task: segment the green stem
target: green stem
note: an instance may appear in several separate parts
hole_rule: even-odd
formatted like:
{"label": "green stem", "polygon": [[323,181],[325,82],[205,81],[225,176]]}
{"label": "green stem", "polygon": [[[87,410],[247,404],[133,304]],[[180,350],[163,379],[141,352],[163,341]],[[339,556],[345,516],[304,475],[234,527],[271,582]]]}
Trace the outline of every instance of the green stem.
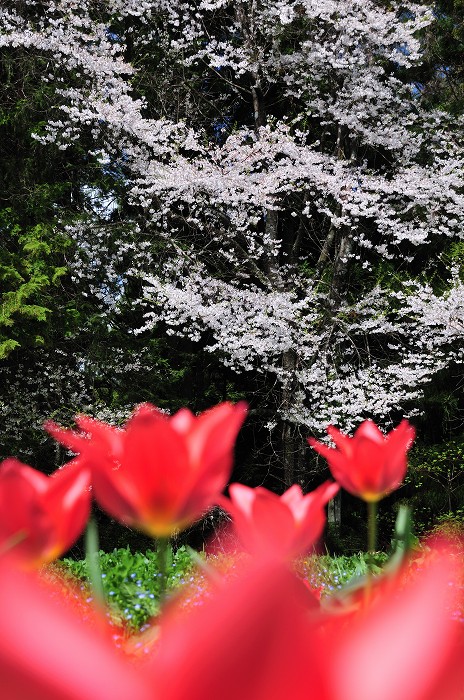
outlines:
{"label": "green stem", "polygon": [[377,544],[377,501],[368,501],[368,565],[367,588],[367,599],[369,600],[371,593],[372,586],[375,557],[374,558]]}
{"label": "green stem", "polygon": [[168,578],[167,567],[169,548],[169,538],[161,537],[157,539],[157,560],[160,577],[160,604],[162,605],[166,597]]}
{"label": "green stem", "polygon": [[375,553],[377,544],[377,501],[371,502],[371,500],[368,504],[368,551],[370,555],[370,563],[373,564],[373,554]]}
{"label": "green stem", "polygon": [[86,556],[86,560],[90,583],[91,588],[96,605],[105,606],[105,600],[100,563],[98,530],[97,525],[94,519],[90,518],[87,526],[85,540]]}

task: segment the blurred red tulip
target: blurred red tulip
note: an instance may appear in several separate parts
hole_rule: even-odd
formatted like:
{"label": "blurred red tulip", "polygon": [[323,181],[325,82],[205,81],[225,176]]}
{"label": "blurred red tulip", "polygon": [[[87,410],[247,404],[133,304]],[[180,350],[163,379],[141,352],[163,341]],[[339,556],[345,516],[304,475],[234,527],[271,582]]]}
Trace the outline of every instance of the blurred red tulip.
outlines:
{"label": "blurred red tulip", "polygon": [[326,700],[319,684],[314,652],[317,641],[312,635],[311,615],[318,614],[319,606],[300,580],[282,564],[269,561],[257,564],[220,588],[213,597],[193,612],[179,616],[174,608],[161,621],[160,641],[151,668],[153,683],[164,700],[322,700]]}
{"label": "blurred red tulip", "polygon": [[34,578],[3,566],[0,570],[0,696],[3,700],[154,700],[159,697],[155,691],[118,651],[110,641],[103,618],[96,624],[90,625],[87,618],[83,619],[80,607],[76,610],[61,598],[61,590],[52,588],[47,589]]}
{"label": "blurred red tulip", "polygon": [[424,563],[422,570],[405,581],[398,578],[393,586],[389,584],[381,594],[376,596],[373,605],[348,618],[348,625],[340,618],[327,628],[327,641],[320,664],[325,668],[329,697],[338,700],[462,700],[464,688],[464,625],[453,618],[453,611],[462,609],[464,598],[455,560],[451,552],[435,551]]}
{"label": "blurred red tulip", "polygon": [[263,557],[292,558],[304,553],[315,543],[322,533],[326,520],[324,507],[339,489],[338,483],[326,482],[312,492],[304,495],[299,485],[293,485],[281,497],[262,487],[250,488],[241,484],[232,484],[229,488],[230,500],[221,497],[220,504],[232,515],[236,533],[246,549],[256,556]]}
{"label": "blurred red tulip", "polygon": [[33,568],[53,560],[69,549],[84,529],[89,514],[90,500],[90,471],[73,462],[49,477],[11,457],[0,464],[0,547],[2,551],[19,559],[23,566]]}
{"label": "blurred red tulip", "polygon": [[134,667],[110,642],[104,618],[95,626],[61,599],[59,590],[45,590],[35,579],[0,566],[0,671],[2,700],[128,700],[288,700],[461,700],[464,684],[463,625],[452,618],[453,606],[464,603],[451,553],[438,550],[417,574],[388,580],[367,605],[353,613],[333,615],[321,613],[301,581],[281,562],[268,560],[255,561],[238,576],[224,583],[195,611],[182,614],[175,606],[168,608],[160,622],[160,636],[152,648],[153,658]]}
{"label": "blurred red tulip", "polygon": [[397,428],[384,436],[373,421],[367,420],[360,425],[352,438],[332,426],[327,427],[327,431],[335,443],[338,449],[331,448],[313,438],[308,439],[309,444],[327,460],[333,477],[344,489],[366,501],[378,501],[392,491],[399,487],[404,478],[407,467],[406,454],[415,436],[415,429],[404,419]]}
{"label": "blurred red tulip", "polygon": [[386,582],[367,605],[345,615],[341,612],[332,615],[320,612],[315,605],[309,605],[303,585],[280,563],[260,560],[243,576],[224,586],[196,612],[180,618],[173,609],[162,621],[159,645],[151,669],[156,687],[165,700],[288,700],[461,700],[464,686],[463,643],[463,626],[453,619],[450,605],[454,602],[457,582],[452,556],[445,551],[432,556],[418,577],[399,576]]}
{"label": "blurred red tulip", "polygon": [[44,426],[55,438],[74,451],[81,453],[81,461],[92,468],[92,480],[95,496],[99,503],[110,515],[130,526],[135,526],[153,536],[168,536],[197,519],[212,505],[226,484],[232,468],[234,443],[246,413],[246,406],[242,401],[236,405],[224,403],[196,417],[187,409],[182,409],[172,417],[168,417],[150,404],[141,404],[123,429],[118,429],[85,416],[78,417],[76,421],[83,433],[62,429],[50,422]]}

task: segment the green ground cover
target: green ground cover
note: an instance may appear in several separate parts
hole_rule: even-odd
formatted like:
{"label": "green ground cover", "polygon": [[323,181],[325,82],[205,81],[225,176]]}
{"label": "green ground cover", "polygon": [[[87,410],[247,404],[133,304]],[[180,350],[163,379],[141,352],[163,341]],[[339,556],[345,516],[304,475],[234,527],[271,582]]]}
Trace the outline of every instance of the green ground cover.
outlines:
{"label": "green ground cover", "polygon": [[[127,624],[133,631],[142,629],[149,619],[159,612],[161,587],[160,574],[156,551],[149,551],[145,553],[133,552],[128,548],[114,549],[111,553],[100,552],[100,561],[104,594],[115,620]],[[171,595],[182,587],[188,589],[186,604],[197,605],[208,586],[207,575],[219,571],[232,575],[236,562],[236,557],[224,555],[208,556],[199,555],[183,545],[176,552],[169,551],[167,566],[168,590]],[[299,573],[321,597],[332,594],[346,585],[354,584],[367,574],[368,555],[359,553],[349,556],[313,555],[300,560],[297,564]],[[77,580],[79,586],[91,597],[87,561],[66,558],[51,566],[73,581]],[[387,559],[387,554],[377,553],[375,562],[380,573],[380,567]]]}

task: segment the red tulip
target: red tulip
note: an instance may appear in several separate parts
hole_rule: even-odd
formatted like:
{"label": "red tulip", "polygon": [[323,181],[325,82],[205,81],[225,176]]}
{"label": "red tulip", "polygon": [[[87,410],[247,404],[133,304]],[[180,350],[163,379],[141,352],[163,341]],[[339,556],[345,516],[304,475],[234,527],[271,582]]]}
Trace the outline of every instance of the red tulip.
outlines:
{"label": "red tulip", "polygon": [[317,641],[312,635],[310,616],[318,614],[319,606],[315,601],[313,607],[308,607],[308,590],[285,566],[269,560],[258,564],[217,591],[213,598],[204,602],[202,607],[189,614],[179,616],[175,610],[169,611],[166,618],[161,620],[160,640],[151,669],[154,684],[163,700],[308,700],[326,700],[326,696],[321,694],[313,657]]}
{"label": "red tulip", "polygon": [[327,641],[320,664],[324,669],[329,691],[329,697],[335,700],[461,700],[464,687],[464,629],[462,623],[453,619],[452,611],[464,605],[464,598],[458,586],[459,581],[452,554],[437,551],[418,574],[405,582],[400,580],[385,590],[370,608],[350,617],[347,625],[341,620],[327,627]]}
{"label": "red tulip", "polygon": [[0,571],[0,697],[5,700],[157,700],[156,692],[116,649],[108,637],[104,618],[97,624],[90,625],[87,619],[83,620],[80,609],[75,610],[61,599],[59,589],[46,590],[34,577],[27,577],[14,570],[3,566]]}
{"label": "red tulip", "polygon": [[213,504],[227,483],[232,467],[234,441],[246,414],[246,405],[242,402],[236,405],[224,403],[196,417],[186,409],[182,409],[172,417],[168,417],[149,404],[141,404],[123,429],[118,429],[85,416],[78,417],[76,421],[83,432],[77,433],[62,429],[50,422],[45,426],[54,437],[76,452],[80,452],[82,461],[91,467],[94,492],[99,503],[110,515],[130,526],[135,526],[153,536],[167,536],[191,523]]}
{"label": "red tulip", "polygon": [[329,615],[309,606],[302,584],[280,563],[260,560],[247,574],[227,585],[195,612],[183,617],[177,617],[173,609],[161,623],[160,641],[152,666],[153,684],[165,700],[288,700],[446,700],[461,700],[464,678],[462,624],[453,621],[449,607],[453,601],[456,581],[451,554],[442,552],[424,566],[420,576],[390,581],[368,606],[355,613]]}
{"label": "red tulip", "polygon": [[280,497],[261,486],[253,489],[240,484],[232,484],[229,489],[230,499],[222,498],[219,503],[233,516],[235,530],[243,545],[254,555],[262,557],[292,558],[307,551],[310,546],[314,544],[321,535],[326,520],[324,508],[327,503],[339,490],[338,484],[326,482],[309,494],[303,495],[301,487],[295,484]]}
{"label": "red tulip", "polygon": [[193,613],[182,615],[170,607],[161,622],[161,633],[151,662],[134,668],[110,645],[104,625],[91,626],[64,603],[38,586],[35,580],[3,567],[0,571],[0,671],[2,700],[107,700],[127,700],[237,700],[414,700],[461,700],[464,681],[462,625],[451,618],[453,605],[463,605],[462,593],[457,600],[458,582],[450,553],[440,552],[424,565],[419,576],[394,580],[369,605],[354,614],[329,616],[308,605],[307,591],[294,575],[278,562],[262,561],[239,577],[218,588],[215,594]]}
{"label": "red tulip", "polygon": [[49,477],[15,459],[9,458],[0,465],[0,546],[3,551],[19,558],[24,566],[34,568],[51,561],[59,556],[73,544],[83,530],[89,514],[90,498],[90,472],[75,463],[59,470]]}
{"label": "red tulip", "polygon": [[367,420],[358,428],[353,437],[347,436],[332,426],[327,427],[327,431],[335,443],[338,449],[331,448],[317,441],[313,438],[308,439],[309,444],[318,452],[327,459],[333,477],[348,492],[365,500],[373,502],[380,500],[389,493],[399,487],[404,478],[407,468],[406,453],[413,441],[415,434],[414,428],[404,419],[395,430],[385,436],[372,421]]}

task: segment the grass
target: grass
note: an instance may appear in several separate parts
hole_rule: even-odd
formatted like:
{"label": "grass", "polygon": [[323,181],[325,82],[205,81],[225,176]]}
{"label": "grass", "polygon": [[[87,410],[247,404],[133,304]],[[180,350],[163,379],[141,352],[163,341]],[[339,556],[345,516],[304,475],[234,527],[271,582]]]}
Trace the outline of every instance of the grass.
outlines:
{"label": "grass", "polygon": [[[156,552],[134,553],[128,548],[116,549],[109,553],[100,552],[100,561],[104,594],[115,622],[122,623],[133,631],[143,630],[149,619],[158,614],[160,607],[160,576]],[[208,576],[204,569],[211,569],[222,574],[233,573],[236,559],[229,555],[210,556],[206,559],[186,547],[181,547],[175,552],[169,551],[167,564],[168,590],[171,594],[184,586],[187,592],[183,599],[184,606],[199,606],[208,591]],[[334,557],[313,555],[300,560],[297,564],[297,571],[321,597],[332,594],[348,584],[354,584],[367,573],[367,555],[360,553],[355,555]],[[73,582],[77,582],[84,594],[92,598],[86,561],[66,558],[52,565],[51,569]],[[387,554],[379,553],[375,557],[378,570],[387,559]]]}
{"label": "grass", "polygon": [[[147,620],[159,613],[161,585],[156,551],[143,553],[131,552],[129,548],[115,549],[111,553],[100,552],[100,562],[104,595],[115,620],[126,624],[133,629],[141,629]],[[172,591],[193,580],[192,576],[195,566],[192,555],[186,547],[181,547],[174,553],[170,550],[167,564],[168,590]],[[66,558],[52,565],[52,569],[67,577],[72,581],[77,579],[82,590],[91,596],[87,563],[85,560],[75,560]]]}
{"label": "grass", "polygon": [[[297,565],[297,569],[302,577],[308,581],[312,588],[319,592],[321,596],[330,595],[346,586],[354,585],[368,574],[369,555],[361,552],[357,554],[346,556],[315,555],[300,560]],[[374,559],[374,574],[380,573],[383,565],[388,559],[388,554],[377,552]]]}

